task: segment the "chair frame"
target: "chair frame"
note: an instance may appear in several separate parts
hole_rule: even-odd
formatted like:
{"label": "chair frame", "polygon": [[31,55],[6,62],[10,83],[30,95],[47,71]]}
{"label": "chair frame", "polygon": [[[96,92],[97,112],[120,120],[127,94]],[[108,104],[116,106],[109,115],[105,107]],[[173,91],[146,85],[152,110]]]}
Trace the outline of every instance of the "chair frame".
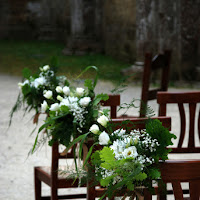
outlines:
{"label": "chair frame", "polygon": [[180,200],[189,199],[187,198],[183,198],[183,191],[181,187],[181,182],[189,182],[189,184],[190,200],[199,200],[200,198],[200,160],[168,160],[160,164],[161,176],[164,183],[172,183],[173,191],[174,197],[175,195],[175,200]]}
{"label": "chair frame", "polygon": [[[158,92],[157,97],[157,103],[160,105],[159,116],[167,116],[167,104],[171,104],[175,103],[178,105],[180,117],[180,126],[181,124],[180,131],[180,136],[178,144],[178,146],[174,148],[172,148],[172,152],[169,153],[200,153],[200,147],[195,146],[195,115],[197,107],[197,104],[200,103],[200,92],[198,91],[193,91],[191,92]],[[189,138],[188,142],[187,147],[183,147],[183,142],[186,135],[186,116],[184,107],[184,103],[189,105]],[[200,141],[200,113],[199,111],[198,122],[198,135]]]}
{"label": "chair frame", "polygon": [[[35,200],[45,200],[49,199],[53,200],[64,199],[71,199],[86,198],[86,193],[78,194],[72,194],[62,195],[58,196],[58,189],[61,188],[75,188],[79,187],[79,179],[77,179],[74,182],[74,178],[65,178],[67,177],[60,178],[58,177],[58,173],[59,159],[65,159],[74,158],[73,150],[69,153],[66,154],[68,155],[61,155],[63,154],[59,152],[59,143],[55,142],[52,147],[52,158],[51,165],[50,174],[43,170],[43,167],[34,167],[35,193]],[[42,189],[41,184],[42,182],[50,186],[51,190],[51,196],[48,196],[42,197],[41,190]],[[86,187],[86,183],[85,185],[81,185],[81,187]]]}
{"label": "chair frame", "polygon": [[[159,54],[153,57],[151,53],[146,53],[145,56],[144,68],[142,82],[142,90],[140,108],[140,117],[145,117],[146,115],[146,109],[147,103],[149,100],[153,100],[156,99],[157,95],[156,97],[158,91],[166,91],[168,90],[168,86],[170,71],[170,70],[171,50],[166,50],[165,49],[164,54]],[[159,69],[161,69],[161,76],[160,83],[160,87],[155,89],[150,89],[151,74],[155,71]]]}

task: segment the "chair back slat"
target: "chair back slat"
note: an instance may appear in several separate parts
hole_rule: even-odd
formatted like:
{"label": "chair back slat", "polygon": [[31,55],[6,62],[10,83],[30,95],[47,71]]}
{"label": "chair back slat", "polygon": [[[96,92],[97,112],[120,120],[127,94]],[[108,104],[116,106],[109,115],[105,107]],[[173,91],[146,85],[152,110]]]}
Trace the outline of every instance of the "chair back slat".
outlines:
{"label": "chair back slat", "polygon": [[[172,148],[172,152],[170,153],[181,153],[181,148],[183,148],[183,153],[187,153],[187,149],[189,153],[193,153],[192,150],[196,153],[200,153],[200,146],[197,145],[197,141],[195,141],[195,132],[196,128],[194,127],[197,127],[198,131],[197,133],[200,140],[200,121],[199,116],[200,112],[197,113],[197,104],[200,103],[200,91],[191,91],[189,92],[158,92],[157,97],[157,101],[160,106],[159,115],[160,116],[167,116],[166,108],[168,104],[177,104],[179,109],[180,121],[180,128],[179,139],[177,149],[176,148]],[[186,137],[188,137],[187,148],[183,147],[183,143]],[[185,109],[186,104],[187,104],[189,109],[189,114],[187,116]],[[189,128],[187,131],[186,126],[187,124]],[[186,119],[186,115],[187,117],[188,119],[187,121]]]}
{"label": "chair back slat", "polygon": [[180,124],[181,122],[180,131],[180,135],[178,145],[179,149],[180,148],[182,147],[185,136],[186,128],[186,120],[185,111],[184,107],[182,103],[178,103],[179,112],[180,116]]}
{"label": "chair back slat", "polygon": [[174,181],[172,181],[173,192],[175,197],[175,199],[183,200],[183,194],[181,184],[181,182],[176,180]]}
{"label": "chair back slat", "polygon": [[196,107],[196,103],[190,103],[189,106],[189,114],[190,118],[189,125],[189,138],[188,147],[195,147],[195,117]]}

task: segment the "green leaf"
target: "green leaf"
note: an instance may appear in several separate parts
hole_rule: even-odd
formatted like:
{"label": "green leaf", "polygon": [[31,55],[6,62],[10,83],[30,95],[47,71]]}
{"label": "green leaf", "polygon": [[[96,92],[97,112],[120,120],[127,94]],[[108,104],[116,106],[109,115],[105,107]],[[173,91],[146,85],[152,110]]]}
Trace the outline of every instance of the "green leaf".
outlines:
{"label": "green leaf", "polygon": [[108,186],[109,184],[113,179],[116,175],[113,175],[109,176],[105,178],[100,180],[100,184],[104,187]]}
{"label": "green leaf", "polygon": [[143,172],[142,174],[142,172],[140,173],[135,176],[135,180],[140,181],[142,181],[147,178],[147,174]]}
{"label": "green leaf", "polygon": [[30,75],[31,77],[31,73],[30,69],[26,68],[25,67],[22,71],[23,77],[27,79],[29,79]]}
{"label": "green leaf", "polygon": [[103,162],[102,162],[101,166],[106,169],[108,169],[108,170],[113,168],[114,165],[115,167],[115,163],[116,159],[115,161],[115,156],[113,152],[113,150],[108,147],[104,147],[100,152],[100,157]]}
{"label": "green leaf", "polygon": [[62,105],[60,108],[62,112],[67,113],[71,112],[70,111],[69,107],[65,105]]}
{"label": "green leaf", "polygon": [[101,101],[105,101],[109,99],[109,96],[106,94],[102,94],[104,93],[96,95],[95,100],[94,98],[93,105],[97,106],[96,105]]}
{"label": "green leaf", "polygon": [[161,177],[161,174],[159,170],[155,168],[151,168],[149,171],[149,177],[151,177],[151,179],[157,179]]}
{"label": "green leaf", "polygon": [[93,83],[91,79],[86,79],[84,85],[86,87],[90,90],[94,90],[93,85]]}
{"label": "green leaf", "polygon": [[22,88],[22,92],[24,96],[28,95],[31,91],[31,89],[29,85],[27,84],[25,84]]}

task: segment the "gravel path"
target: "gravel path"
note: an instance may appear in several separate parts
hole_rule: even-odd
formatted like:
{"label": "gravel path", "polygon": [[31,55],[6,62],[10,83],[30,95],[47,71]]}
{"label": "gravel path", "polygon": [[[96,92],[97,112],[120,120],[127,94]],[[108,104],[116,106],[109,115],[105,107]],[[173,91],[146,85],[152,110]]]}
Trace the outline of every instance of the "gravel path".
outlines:
{"label": "gravel path", "polygon": [[[33,167],[39,165],[49,165],[50,161],[50,149],[47,145],[43,147],[40,151],[28,157],[28,153],[32,146],[35,138],[35,133],[30,135],[31,132],[35,127],[32,122],[32,117],[34,113],[32,112],[24,117],[22,111],[18,112],[14,115],[12,125],[8,130],[9,113],[16,100],[18,93],[18,89],[17,84],[21,79],[18,77],[13,77],[4,75],[0,75],[0,111],[1,115],[0,122],[0,190],[0,200],[34,200],[33,172]],[[134,98],[139,100],[141,92],[141,87],[136,87],[132,84],[130,84],[126,91],[122,92],[121,101],[124,102],[130,102]],[[108,93],[115,87],[108,82],[99,82],[96,88],[97,92],[104,92]],[[157,106],[156,101],[152,101],[150,104],[157,114]],[[131,109],[127,114],[137,115],[139,111]],[[177,126],[177,122],[178,123],[174,117],[172,127],[173,131]],[[176,108],[172,107],[169,113],[175,116],[176,112]],[[49,193],[48,187],[44,187],[45,193]],[[186,89],[170,89],[171,91],[184,90],[188,90]]]}

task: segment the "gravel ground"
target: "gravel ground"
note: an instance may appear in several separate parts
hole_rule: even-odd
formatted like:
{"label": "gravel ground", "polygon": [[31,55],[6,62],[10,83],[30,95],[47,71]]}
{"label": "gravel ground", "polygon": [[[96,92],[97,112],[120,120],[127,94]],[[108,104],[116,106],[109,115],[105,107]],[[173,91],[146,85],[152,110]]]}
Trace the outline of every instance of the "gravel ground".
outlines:
{"label": "gravel ground", "polygon": [[[16,100],[18,93],[18,89],[17,84],[21,79],[18,77],[13,77],[4,75],[0,75],[0,110],[1,114],[0,123],[0,193],[0,200],[34,200],[33,171],[34,166],[43,165],[49,165],[50,161],[50,149],[47,145],[33,155],[29,156],[28,157],[28,153],[32,146],[35,138],[35,133],[31,135],[30,134],[35,127],[32,122],[32,117],[34,113],[32,112],[25,116],[23,116],[23,112],[21,110],[14,115],[11,127],[8,130],[9,113]],[[129,103],[134,98],[139,100],[141,93],[141,87],[135,86],[133,84],[129,84],[128,88],[122,93],[121,98],[122,103],[125,102]],[[107,82],[99,82],[96,89],[98,93],[102,92],[109,93],[114,87],[111,83]],[[173,115],[172,122],[172,130],[175,131],[178,126],[178,122],[176,118],[177,109],[172,106],[170,109],[169,114]],[[156,101],[151,101],[150,105],[155,111],[157,114],[157,106]],[[128,114],[138,115],[138,111],[136,109],[128,110]],[[175,91],[192,90],[190,89],[174,89],[170,88],[169,91]],[[48,187],[44,187],[45,194],[49,192]],[[200,158],[198,154],[198,156],[191,156],[187,158]]]}

